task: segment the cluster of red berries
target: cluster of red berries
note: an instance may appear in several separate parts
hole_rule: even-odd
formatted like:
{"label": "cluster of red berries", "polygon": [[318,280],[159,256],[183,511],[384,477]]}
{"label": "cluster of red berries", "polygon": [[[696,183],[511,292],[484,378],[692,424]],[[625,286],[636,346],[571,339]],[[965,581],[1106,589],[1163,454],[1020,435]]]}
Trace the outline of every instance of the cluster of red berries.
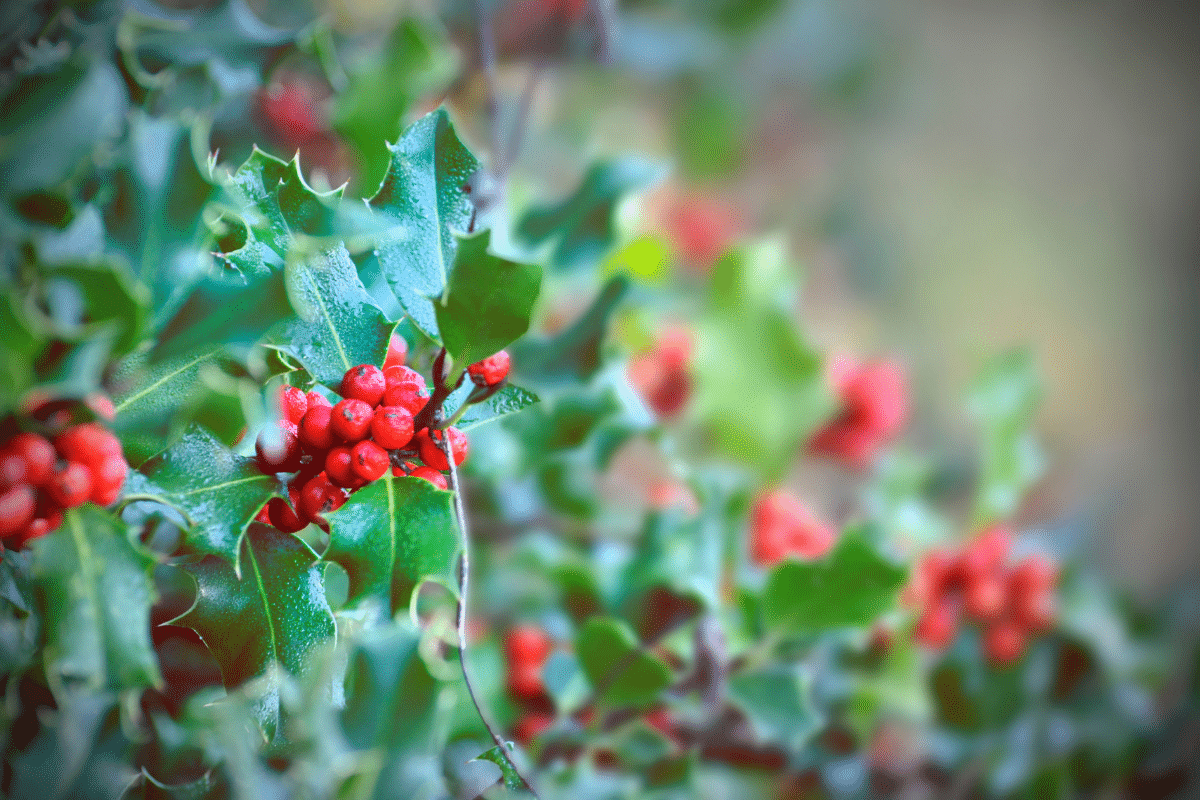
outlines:
{"label": "cluster of red berries", "polygon": [[689,370],[694,348],[691,334],[683,328],[672,328],[663,333],[651,349],[632,359],[628,366],[628,375],[630,382],[660,418],[671,418],[680,413],[686,405],[692,390],[692,381]]}
{"label": "cluster of red berries", "polygon": [[[443,489],[449,488],[444,472],[451,468],[441,445],[442,437],[448,437],[455,464],[460,466],[468,455],[469,442],[465,434],[452,426],[444,431],[426,426],[414,431],[414,424],[432,398],[422,375],[404,364],[408,349],[402,337],[393,336],[383,369],[365,363],[347,370],[340,387],[341,398],[336,404],[315,390],[305,393],[296,387],[284,386],[279,394],[281,417],[276,426],[263,430],[256,442],[257,465],[266,474],[295,473],[288,481],[288,499],[273,497],[256,518],[283,531],[296,532],[311,522],[323,524],[322,514],[340,508],[352,492],[383,476],[390,468],[395,476],[408,475],[422,478]],[[498,386],[508,376],[509,356],[503,351],[468,368],[468,373],[477,385]]]}
{"label": "cluster of red berries", "polygon": [[20,432],[10,438],[0,449],[0,536],[8,548],[17,548],[58,528],[62,521],[64,510],[90,502],[107,507],[117,501],[129,470],[119,438],[97,421],[64,426],[49,438],[35,432]]}
{"label": "cluster of red berries", "polygon": [[525,624],[515,626],[508,631],[504,640],[504,647],[507,663],[507,688],[510,698],[521,706],[522,712],[513,729],[513,737],[526,746],[554,722],[553,705],[540,674],[554,647],[553,642],[545,632],[534,626]]}
{"label": "cluster of red berries", "polygon": [[769,567],[790,556],[806,562],[817,559],[831,551],[837,536],[832,528],[814,516],[810,509],[793,496],[781,490],[771,490],[759,496],[752,507],[750,518],[750,554],[755,563],[763,567]]}
{"label": "cluster of red berries", "polygon": [[696,192],[678,195],[668,202],[663,212],[663,221],[666,232],[676,249],[685,267],[695,272],[705,273],[743,231],[744,222],[740,219],[738,209],[720,196]]}
{"label": "cluster of red berries", "polygon": [[997,664],[1011,663],[1022,655],[1030,637],[1050,629],[1056,621],[1056,590],[1059,572],[1056,564],[1044,555],[1031,554],[1009,564],[1012,536],[1005,526],[995,524],[958,549],[938,550],[927,553],[917,565],[906,593],[906,601],[923,609],[913,634],[919,642],[933,650],[943,650],[951,644],[964,617],[982,626],[984,650],[989,660]]}
{"label": "cluster of red berries", "polygon": [[858,363],[844,356],[836,356],[829,364],[827,377],[839,400],[840,410],[836,417],[813,435],[809,443],[810,452],[831,457],[856,470],[864,469],[872,463],[879,450],[901,431],[908,415],[908,396],[905,376],[899,365],[889,361]]}

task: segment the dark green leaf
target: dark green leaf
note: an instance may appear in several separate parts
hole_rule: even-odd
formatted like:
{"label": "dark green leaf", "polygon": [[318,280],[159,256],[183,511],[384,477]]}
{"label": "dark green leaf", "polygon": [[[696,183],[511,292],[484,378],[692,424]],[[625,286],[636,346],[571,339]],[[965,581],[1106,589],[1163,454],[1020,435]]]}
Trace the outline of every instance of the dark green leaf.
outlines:
{"label": "dark green leaf", "polygon": [[[479,755],[475,760],[488,761],[497,765],[500,769],[505,787],[511,790],[521,790],[526,786],[508,756],[507,752],[501,746],[497,745]],[[511,743],[507,746],[512,747]]]}
{"label": "dark green leaf", "polygon": [[756,735],[761,742],[781,745],[790,752],[798,752],[819,729],[820,719],[811,707],[805,683],[795,667],[784,665],[774,665],[758,671],[737,673],[730,678],[728,688],[730,700],[745,712]]}
{"label": "dark green leaf", "polygon": [[[504,387],[484,401],[471,405],[455,425],[461,430],[466,430],[522,410],[538,402],[538,397],[533,393],[511,384]],[[448,414],[454,410],[447,407]]]}
{"label": "dark green leaf", "polygon": [[157,789],[164,795],[172,800],[202,800],[211,795],[217,784],[211,772],[207,772],[200,777],[194,780],[176,784],[169,784],[155,779],[143,766],[142,771],[143,780]]}
{"label": "dark green leaf", "polygon": [[[257,523],[249,528],[241,546],[242,575],[240,579],[227,561],[210,556],[183,568],[196,579],[198,590],[195,605],[171,623],[194,629],[217,660],[226,687],[231,689],[265,673],[276,662],[292,675],[304,675],[311,649],[335,637],[334,619],[323,592],[316,554],[297,537]],[[259,720],[270,739],[278,723],[279,699],[277,692],[267,691],[257,710]]]}
{"label": "dark green leaf", "polygon": [[672,672],[665,663],[640,649],[635,635],[626,624],[616,619],[596,616],[589,619],[576,639],[575,649],[585,673],[601,701],[611,705],[643,705],[653,702],[671,682]]}
{"label": "dark green leaf", "polygon": [[516,344],[512,349],[514,368],[520,374],[541,382],[566,381],[587,381],[601,366],[600,349],[606,335],[609,319],[630,288],[630,279],[624,275],[616,275],[607,281],[585,313],[569,327],[552,337],[526,338]]}
{"label": "dark green leaf", "polygon": [[0,558],[0,674],[8,674],[24,668],[33,662],[40,640],[40,616],[34,612],[34,588],[29,577],[29,556],[7,549]]}
{"label": "dark green leaf", "polygon": [[48,290],[55,281],[65,281],[77,287],[83,306],[84,321],[89,325],[78,332],[85,337],[97,325],[112,325],[116,336],[113,345],[114,356],[127,353],[139,342],[144,332],[151,300],[149,290],[130,275],[121,264],[111,261],[101,261],[88,264],[66,264],[44,267],[42,273]]}
{"label": "dark green leaf", "polygon": [[369,598],[379,602],[389,615],[408,606],[413,588],[422,580],[435,579],[452,588],[456,586],[454,569],[458,548],[458,536],[452,508],[452,494],[438,489],[424,479],[392,476],[390,472],[353,494],[340,509],[325,515],[330,527],[330,544],[322,558],[342,565],[349,577],[348,602],[355,603]]}
{"label": "dark green leaf", "polygon": [[897,591],[905,579],[906,570],[884,558],[867,542],[863,530],[846,531],[832,552],[820,561],[805,563],[786,561],[771,572],[763,596],[763,614],[768,627],[790,634],[817,633],[826,630],[868,624],[892,606]]}
{"label": "dark green leaf", "polygon": [[287,292],[297,318],[283,321],[268,337],[273,346],[299,361],[313,377],[331,387],[338,387],[346,370],[363,363],[379,365],[383,362],[394,325],[371,300],[359,278],[345,246],[339,245],[301,262],[290,264],[286,271]]}
{"label": "dark green leaf", "polygon": [[275,478],[260,471],[254,459],[236,455],[205,431],[197,428],[190,431],[176,444],[143,465],[142,470],[155,488],[155,495],[164,502],[183,511],[194,526],[187,532],[187,544],[192,551],[220,556],[240,572],[243,568],[238,559],[245,549],[242,545],[243,534],[257,512],[280,486]]}
{"label": "dark green leaf", "polygon": [[33,544],[35,577],[45,599],[46,668],[56,684],[82,682],[91,689],[123,690],[158,685],[161,681],[150,634],[150,608],[155,598],[150,575],[154,559],[131,543],[124,526],[107,513],[91,504],[67,511],[61,528]]}
{"label": "dark green leaf", "polygon": [[540,289],[541,271],[537,265],[512,262],[489,253],[490,232],[459,238],[453,273],[446,288],[448,297],[436,306],[436,316],[443,343],[458,369],[488,357],[505,348],[528,330],[531,314]]}
{"label": "dark green leaf", "polygon": [[424,748],[433,724],[438,685],[428,671],[419,654],[419,635],[405,625],[395,625],[375,631],[358,644],[350,657],[346,680],[347,701],[342,716],[342,724],[348,738],[355,747],[362,750],[379,748],[386,752],[404,752],[405,748]]}
{"label": "dark green leaf", "polygon": [[391,161],[382,185],[369,204],[385,216],[393,226],[377,248],[379,264],[399,302],[418,327],[436,341],[441,341],[433,304],[443,296],[455,258],[456,243],[452,231],[469,231],[474,212],[468,189],[470,180],[480,168],[479,163],[458,138],[445,110],[439,109],[412,124],[394,145],[389,145]]}
{"label": "dark green leaf", "polygon": [[617,203],[628,193],[651,184],[664,173],[661,168],[640,158],[631,157],[597,163],[591,167],[572,196],[555,205],[531,210],[519,223],[517,233],[527,242],[536,245],[559,236],[553,258],[556,266],[566,269],[598,262],[613,244],[615,237],[613,214]]}

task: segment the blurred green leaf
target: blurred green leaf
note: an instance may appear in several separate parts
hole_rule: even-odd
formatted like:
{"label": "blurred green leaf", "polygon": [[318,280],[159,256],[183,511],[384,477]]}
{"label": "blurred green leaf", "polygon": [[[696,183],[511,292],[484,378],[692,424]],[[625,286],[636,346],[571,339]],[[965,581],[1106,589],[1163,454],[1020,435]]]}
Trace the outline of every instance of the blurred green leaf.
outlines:
{"label": "blurred green leaf", "polygon": [[42,267],[41,273],[44,289],[50,295],[53,291],[55,282],[62,281],[70,283],[76,289],[81,305],[81,328],[77,331],[61,331],[61,333],[87,337],[93,334],[97,326],[111,326],[115,335],[112,354],[118,356],[130,352],[145,333],[151,299],[149,290],[130,275],[122,264],[112,261],[98,261],[86,264],[61,264]]}
{"label": "blurred green leaf", "polygon": [[40,614],[35,613],[34,588],[31,578],[28,555],[7,549],[0,558],[0,674],[13,673],[32,664],[40,644],[41,624]]}
{"label": "blurred green leaf", "polygon": [[446,287],[447,297],[436,306],[436,317],[442,340],[457,369],[486,358],[505,348],[527,331],[541,284],[541,269],[537,265],[512,262],[489,253],[490,231],[459,239],[453,270]]}
{"label": "blurred green leaf", "polygon": [[664,662],[640,649],[636,636],[626,624],[617,619],[595,616],[585,623],[575,642],[575,650],[585,673],[601,703],[614,706],[648,704],[657,699],[660,693],[670,685],[672,678],[671,670]]}
{"label": "blurred green leaf", "polygon": [[383,477],[354,493],[341,508],[324,515],[330,526],[330,545],[322,557],[343,566],[349,577],[349,604],[373,598],[390,616],[408,607],[412,590],[424,579],[437,580],[453,590],[456,586],[455,565],[459,542],[452,506],[453,495],[420,478],[392,476],[390,470]]}
{"label": "blurred green leaf", "polygon": [[145,463],[141,469],[153,486],[150,495],[184,512],[194,526],[187,532],[186,542],[193,552],[220,556],[241,573],[242,567],[238,557],[246,551],[242,544],[243,536],[256,513],[280,487],[274,476],[262,474],[254,459],[236,455],[201,428],[194,428],[172,447]]}
{"label": "blurred green leaf", "polygon": [[763,614],[768,627],[789,634],[810,634],[832,629],[868,624],[893,605],[897,591],[905,580],[906,569],[884,558],[869,544],[864,529],[851,529],[845,533],[832,551],[821,560],[809,563],[787,560],[772,570],[763,593]]}
{"label": "blurred green leaf", "polygon": [[47,640],[45,648],[46,668],[54,686],[82,685],[93,691],[105,689],[114,691],[156,686],[162,683],[150,635],[150,608],[155,598],[150,576],[154,559],[130,542],[125,526],[103,510],[89,504],[66,512],[61,528],[33,544],[35,579],[44,597]]}
{"label": "blurred green leaf", "polygon": [[820,728],[821,719],[812,707],[805,682],[795,667],[779,663],[756,671],[738,673],[730,677],[728,688],[730,700],[745,712],[756,735],[762,743],[780,743],[788,752],[799,752]]}
{"label": "blurred green leaf", "polygon": [[424,750],[434,725],[434,710],[438,695],[438,686],[419,655],[419,635],[405,624],[395,624],[376,631],[358,643],[350,656],[346,677],[346,704],[340,718],[348,739],[359,750],[377,749],[399,761],[409,747],[418,753]]}
{"label": "blurred green leaf", "polygon": [[[195,578],[198,590],[195,605],[171,623],[194,629],[217,660],[226,687],[231,689],[265,673],[276,662],[293,675],[305,675],[311,649],[333,639],[335,632],[334,618],[324,595],[315,553],[299,539],[266,525],[253,524],[240,544],[243,573],[239,579],[230,562],[211,556],[182,567]],[[278,691],[267,691],[255,711],[268,739],[273,738],[279,719]]]}
{"label": "blurred green leaf", "polygon": [[458,138],[445,110],[440,109],[425,116],[406,129],[395,145],[389,145],[391,158],[387,173],[378,192],[370,201],[370,206],[380,212],[392,226],[385,237],[380,239],[376,252],[380,267],[400,304],[418,327],[437,342],[442,342],[434,309],[448,284],[457,245],[452,231],[469,232],[475,213],[470,195],[472,179],[481,166]]}

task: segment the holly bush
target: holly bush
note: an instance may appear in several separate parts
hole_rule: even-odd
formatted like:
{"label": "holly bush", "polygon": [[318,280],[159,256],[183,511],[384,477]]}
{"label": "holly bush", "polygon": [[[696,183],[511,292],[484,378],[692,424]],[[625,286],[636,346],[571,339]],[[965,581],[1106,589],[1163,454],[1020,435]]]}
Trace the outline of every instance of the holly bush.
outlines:
{"label": "holly bush", "polygon": [[[1032,431],[1041,386],[1028,351],[1003,352],[984,365],[963,406],[979,438],[971,460],[914,450],[912,389],[898,361],[821,352],[797,308],[797,275],[783,241],[754,231],[731,198],[700,188],[643,201],[666,167],[634,153],[588,161],[570,135],[543,134],[547,158],[517,163],[540,71],[619,77],[613,35],[658,30],[671,15],[738,48],[764,27],[778,3],[606,4],[541,0],[381,15],[363,30],[289,7],[221,0],[186,8],[99,1],[15,4],[6,16],[0,145],[0,229],[3,233],[0,628],[4,699],[0,793],[7,797],[465,798],[533,794],[544,798],[1166,796],[1193,792],[1200,671],[1191,593],[1150,605],[1118,591],[1088,563],[1089,533],[1019,516],[1045,460]],[[720,69],[685,61],[673,50],[680,91],[667,113],[683,174],[710,177],[736,170],[745,150]],[[498,102],[497,64],[534,63],[526,95],[513,107]],[[852,96],[862,64],[852,58],[813,84],[833,98]],[[572,189],[552,168],[566,151],[580,176]]]}

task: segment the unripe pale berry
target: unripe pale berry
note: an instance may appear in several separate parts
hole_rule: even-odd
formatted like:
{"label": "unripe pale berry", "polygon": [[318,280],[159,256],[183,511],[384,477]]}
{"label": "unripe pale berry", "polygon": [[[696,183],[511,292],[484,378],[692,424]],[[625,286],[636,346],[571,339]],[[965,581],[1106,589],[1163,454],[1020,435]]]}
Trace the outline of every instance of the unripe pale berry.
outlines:
{"label": "unripe pale berry", "polygon": [[452,454],[456,465],[461,465],[469,453],[469,441],[466,435],[454,427],[450,427],[446,431],[423,429],[414,437],[417,443],[418,452],[422,460],[429,466],[440,471],[446,471],[450,468],[440,443],[443,435],[448,435]]}
{"label": "unripe pale berry", "polygon": [[282,386],[279,393],[279,401],[281,417],[286,420],[299,425],[308,409],[308,402],[306,394],[297,387],[289,386]]}
{"label": "unripe pale berry", "polygon": [[387,452],[377,444],[369,440],[358,441],[351,451],[351,464],[354,474],[366,481],[372,481],[377,479],[385,473],[390,465],[390,460]]}
{"label": "unripe pale berry", "polygon": [[507,378],[511,364],[511,358],[506,351],[502,350],[485,359],[468,366],[467,372],[476,384],[487,386],[494,386]]}
{"label": "unripe pale berry", "polygon": [[368,364],[362,364],[348,370],[343,377],[340,392],[343,398],[359,400],[372,407],[378,405],[382,399],[386,388],[386,381],[382,372],[378,367]]}
{"label": "unripe pale berry", "polygon": [[67,509],[79,506],[88,500],[92,490],[92,474],[87,466],[77,462],[69,461],[60,469],[55,470],[45,488],[48,497],[58,506]]}
{"label": "unripe pale berry", "polygon": [[319,404],[314,405],[310,402],[309,407],[303,418],[299,428],[299,435],[302,442],[309,447],[318,450],[327,450],[335,444],[336,440],[332,426],[332,408],[327,404],[323,405]]}
{"label": "unripe pale berry", "polygon": [[383,365],[385,373],[389,367],[404,365],[408,354],[408,345],[406,340],[400,334],[393,334],[390,339],[388,351]]}
{"label": "unripe pale berry", "polygon": [[362,400],[354,398],[348,398],[340,401],[333,407],[330,425],[332,431],[335,436],[347,442],[357,442],[363,440],[368,435],[374,414],[372,406]]}
{"label": "unripe pale berry", "polygon": [[404,447],[411,441],[413,433],[413,416],[408,410],[401,406],[382,406],[376,409],[371,424],[371,435],[374,441],[382,447],[389,450],[399,449]]}
{"label": "unripe pale berry", "polygon": [[0,494],[0,536],[7,536],[22,530],[33,520],[36,502],[34,491],[29,485],[21,484],[8,489]]}

